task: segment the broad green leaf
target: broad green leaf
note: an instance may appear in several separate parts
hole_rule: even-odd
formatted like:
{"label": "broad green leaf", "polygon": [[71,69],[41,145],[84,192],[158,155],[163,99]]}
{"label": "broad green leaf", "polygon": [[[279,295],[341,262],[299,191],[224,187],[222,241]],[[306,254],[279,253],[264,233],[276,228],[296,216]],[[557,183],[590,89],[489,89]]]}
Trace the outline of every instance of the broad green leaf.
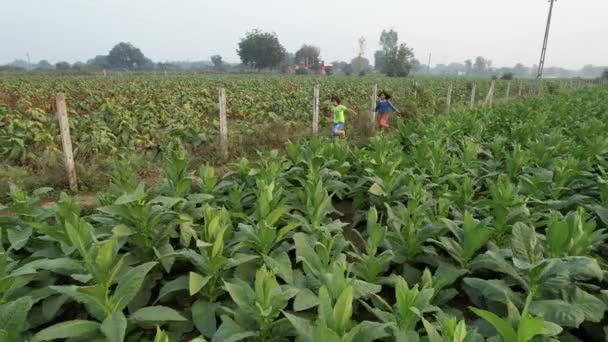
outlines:
{"label": "broad green leaf", "polygon": [[234,279],[234,282],[224,282],[226,291],[230,294],[230,296],[237,306],[245,308],[248,307],[254,303],[256,298],[255,293],[248,284],[243,281],[239,279]]}
{"label": "broad green leaf", "polygon": [[515,292],[511,289],[509,287],[505,281],[497,279],[492,279],[488,280],[476,278],[464,278],[463,281],[465,291],[474,302],[480,297],[487,301],[499,302],[504,304],[507,298],[518,306],[523,306],[523,301],[519,293]]}
{"label": "broad green leaf", "polygon": [[187,319],[175,310],[168,307],[162,306],[148,306],[140,309],[133,313],[129,316],[129,320],[136,322],[155,322],[178,321],[186,321]]}
{"label": "broad green leaf", "polygon": [[239,325],[227,316],[222,316],[222,323],[221,325],[212,338],[211,342],[234,342],[243,340],[256,335],[256,332],[250,331]]}
{"label": "broad green leaf", "polygon": [[347,327],[347,323],[349,322],[352,315],[353,287],[347,286],[342,292],[335,305],[333,311],[333,319],[335,326],[335,330],[339,333],[343,333]]}
{"label": "broad green leaf", "polygon": [[[95,262],[98,268],[98,271],[103,274],[109,274],[113,265],[114,257],[114,247],[117,240],[111,239],[98,244],[98,248],[96,257]],[[113,279],[109,279],[110,281]]]}
{"label": "broad green leaf", "polygon": [[606,225],[608,225],[608,208],[604,207],[598,205],[593,208],[595,212],[602,222]]}
{"label": "broad green leaf", "polygon": [[206,337],[211,338],[215,333],[217,329],[216,314],[217,309],[220,307],[220,303],[210,303],[206,301],[202,300],[197,300],[192,306],[192,319],[194,324],[200,333],[201,333]]}
{"label": "broad green leaf", "polygon": [[33,304],[32,298],[28,296],[26,297],[22,297],[16,300],[0,305],[0,329],[7,331],[7,337],[15,339],[24,329],[28,314]]}
{"label": "broad green leaf", "polygon": [[576,328],[585,320],[585,316],[583,312],[571,304],[561,300],[538,300],[532,302],[529,308],[530,313],[544,318],[544,320],[553,322],[561,326]]}
{"label": "broad green leaf", "polygon": [[175,292],[188,290],[189,284],[189,275],[184,275],[179,277],[164,284],[159,291],[159,295],[156,301],[159,301],[168,295]]}
{"label": "broad green leaf", "polygon": [[194,272],[190,272],[189,277],[188,287],[190,295],[191,296],[192,296],[199,292],[208,282],[211,278],[210,276],[203,277],[203,276],[199,274]]}
{"label": "broad green leaf", "polygon": [[299,337],[306,341],[312,341],[311,337],[312,337],[313,326],[309,320],[294,315],[287,312],[282,312],[295,329]]}
{"label": "broad green leaf", "polygon": [[573,297],[571,299],[571,303],[579,310],[585,315],[585,320],[598,323],[603,319],[606,308],[606,304],[602,300],[591,294],[577,287],[575,288]]}
{"label": "broad green leaf", "polygon": [[340,342],[341,340],[340,336],[335,332],[324,325],[317,322],[313,329],[312,337],[313,341],[334,342]]}
{"label": "broad green leaf", "polygon": [[56,295],[58,296],[53,296],[45,299],[42,303],[42,315],[46,320],[50,320],[55,317],[57,313],[60,309],[63,304],[67,301],[68,297],[64,295]]}
{"label": "broad green leaf", "polygon": [[509,325],[509,323],[491,312],[475,308],[470,308],[470,310],[493,326],[503,339],[503,341],[519,341],[517,332]]}
{"label": "broad green leaf", "polygon": [[386,196],[386,194],[382,187],[378,183],[374,183],[369,189],[368,191],[372,194],[378,196]]}
{"label": "broad green leaf", "polygon": [[27,243],[29,239],[32,234],[32,228],[22,228],[18,230],[16,229],[7,229],[7,235],[8,239],[11,245],[11,248],[18,251],[24,247]]}
{"label": "broad green leaf", "polygon": [[127,272],[121,278],[114,294],[112,298],[112,302],[114,306],[114,311],[122,311],[135,297],[140,289],[148,273],[157,263],[155,262],[149,262],[133,268]]}
{"label": "broad green leaf", "polygon": [[101,298],[86,291],[86,287],[78,287],[73,285],[71,286],[50,286],[51,289],[61,294],[65,295],[69,297],[73,300],[83,304],[86,306],[92,316],[99,320],[102,320],[104,316],[105,308],[104,304]]}
{"label": "broad green leaf", "polygon": [[83,268],[79,261],[73,259],[67,258],[58,258],[54,259],[41,259],[33,261],[25,265],[26,267],[38,270],[46,270],[54,272],[63,270],[68,271],[78,272],[82,272]]}
{"label": "broad green leaf", "polygon": [[72,320],[59,323],[42,330],[33,336],[32,342],[43,341],[49,341],[57,339],[64,339],[84,336],[98,330],[100,328],[100,324],[96,322],[85,320]]}
{"label": "broad green leaf", "polygon": [[534,317],[529,315],[524,315],[520,320],[517,333],[517,341],[522,342],[526,342],[531,341],[533,337],[542,334],[544,327],[543,319],[538,317]]}
{"label": "broad green leaf", "polygon": [[100,329],[109,342],[123,342],[125,338],[126,331],[127,325],[127,320],[122,312],[115,312],[106,318],[101,325]]}
{"label": "broad green leaf", "polygon": [[302,311],[310,309],[317,306],[320,303],[317,297],[309,288],[301,289],[295,297],[293,304],[293,310],[297,312],[298,311]]}
{"label": "broad green leaf", "polygon": [[512,229],[511,248],[513,252],[513,257],[529,264],[533,264],[542,257],[541,253],[537,245],[537,234],[531,226],[519,222],[514,225]]}
{"label": "broad green leaf", "polygon": [[422,322],[425,329],[427,333],[429,340],[429,342],[443,342],[443,340],[441,336],[432,324],[422,317],[421,318]]}

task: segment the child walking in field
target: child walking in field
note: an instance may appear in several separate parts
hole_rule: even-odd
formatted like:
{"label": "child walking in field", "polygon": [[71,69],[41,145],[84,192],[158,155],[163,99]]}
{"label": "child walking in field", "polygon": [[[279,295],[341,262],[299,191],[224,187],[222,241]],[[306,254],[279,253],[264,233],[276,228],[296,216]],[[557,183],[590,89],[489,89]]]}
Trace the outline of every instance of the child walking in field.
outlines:
{"label": "child walking in field", "polygon": [[332,99],[332,105],[330,109],[333,114],[333,122],[332,133],[334,137],[339,137],[343,138],[346,134],[345,129],[345,114],[344,116],[345,111],[351,111],[347,107],[341,104],[341,99],[335,95]]}
{"label": "child walking in field", "polygon": [[377,103],[376,110],[377,113],[376,120],[377,127],[380,129],[387,129],[390,127],[388,123],[388,119],[390,111],[392,110],[398,114],[400,114],[400,111],[394,107],[394,106],[390,101],[390,96],[387,92],[382,92],[379,99]]}

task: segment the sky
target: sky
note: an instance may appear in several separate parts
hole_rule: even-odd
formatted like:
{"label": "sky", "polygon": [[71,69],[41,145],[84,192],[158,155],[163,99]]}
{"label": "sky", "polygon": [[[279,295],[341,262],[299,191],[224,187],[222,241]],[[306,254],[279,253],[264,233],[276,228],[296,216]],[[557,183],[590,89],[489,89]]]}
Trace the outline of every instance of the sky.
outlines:
{"label": "sky", "polygon": [[[373,52],[378,49],[379,36],[383,29],[395,29],[399,34],[400,41],[413,48],[417,58],[425,64],[432,53],[432,64],[458,62],[481,55],[493,61],[493,66],[511,66],[519,62],[529,65],[538,64],[549,5],[547,0],[390,0],[370,1],[348,0],[87,0],[0,0],[0,65],[29,54],[33,63],[45,58],[53,63],[60,61],[84,61],[97,55],[108,53],[112,46],[121,41],[129,42],[140,48],[146,56],[156,61],[208,60],[212,54],[221,54],[226,62],[239,62],[236,50],[240,38],[254,28],[275,32],[288,51],[295,52],[303,43],[320,46],[323,61],[349,60],[358,53],[358,38],[362,36],[367,40],[366,57],[373,61]],[[604,41],[608,28],[608,0],[559,0],[555,6],[546,65],[577,69],[586,64],[608,65],[608,45]]]}

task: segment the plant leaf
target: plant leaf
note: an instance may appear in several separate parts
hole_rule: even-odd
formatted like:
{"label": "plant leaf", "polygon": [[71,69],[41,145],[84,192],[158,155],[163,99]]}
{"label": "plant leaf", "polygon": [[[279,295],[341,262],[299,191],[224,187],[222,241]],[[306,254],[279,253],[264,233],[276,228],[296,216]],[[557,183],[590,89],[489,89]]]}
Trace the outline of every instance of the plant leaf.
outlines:
{"label": "plant leaf", "polygon": [[114,306],[114,311],[122,311],[135,297],[140,289],[148,273],[158,262],[149,262],[133,268],[124,274],[121,278],[114,294],[112,298],[112,302]]}
{"label": "plant leaf", "polygon": [[155,322],[178,321],[187,321],[187,319],[175,310],[168,307],[162,306],[148,306],[150,307],[145,307],[138,310],[129,316],[129,320],[137,322]]}
{"label": "plant leaf", "polygon": [[106,318],[101,325],[100,329],[109,342],[123,342],[126,334],[127,322],[126,318],[122,312],[115,312]]}
{"label": "plant leaf", "polygon": [[69,338],[80,337],[98,330],[101,325],[97,322],[85,320],[72,320],[59,323],[42,330],[33,336],[32,342],[43,341],[48,341],[58,339],[65,339]]}

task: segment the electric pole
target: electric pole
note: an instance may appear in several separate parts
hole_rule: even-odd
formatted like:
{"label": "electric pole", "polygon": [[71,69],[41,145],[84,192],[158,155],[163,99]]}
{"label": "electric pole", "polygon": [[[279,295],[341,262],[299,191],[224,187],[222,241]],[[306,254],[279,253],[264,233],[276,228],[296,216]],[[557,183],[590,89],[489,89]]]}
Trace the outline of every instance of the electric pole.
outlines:
{"label": "electric pole", "polygon": [[537,75],[538,84],[539,88],[538,91],[540,96],[542,85],[542,81],[546,54],[549,36],[551,21],[552,19],[553,7],[556,0],[549,0],[550,4],[549,12],[546,27],[544,38],[539,65]]}
{"label": "electric pole", "polygon": [[427,67],[427,74],[431,75],[430,74],[430,70],[431,62],[432,53],[429,53],[429,55]]}

